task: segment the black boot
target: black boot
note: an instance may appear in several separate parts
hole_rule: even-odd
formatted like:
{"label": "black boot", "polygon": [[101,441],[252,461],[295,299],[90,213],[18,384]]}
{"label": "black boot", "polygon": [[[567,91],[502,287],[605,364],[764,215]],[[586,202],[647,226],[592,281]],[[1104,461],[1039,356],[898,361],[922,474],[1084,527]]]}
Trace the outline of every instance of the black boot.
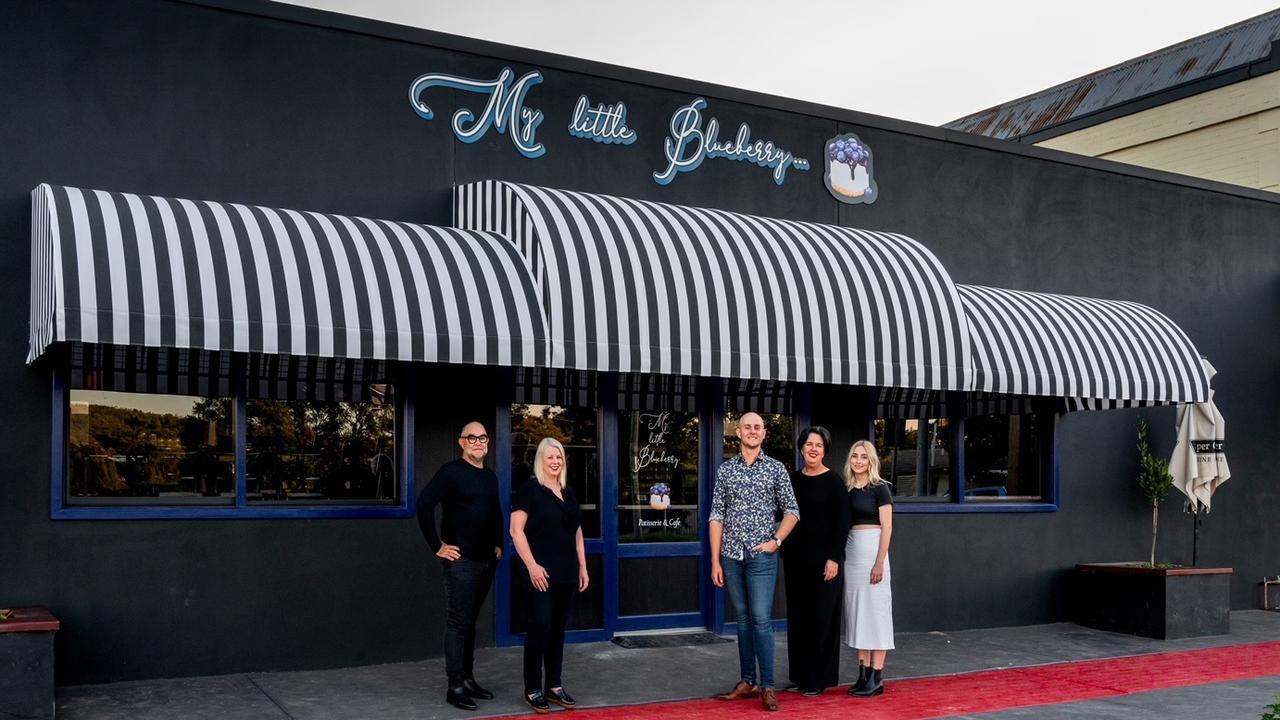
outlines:
{"label": "black boot", "polygon": [[494,694],[481,686],[480,687],[474,679],[470,678],[463,681],[462,687],[471,698],[485,700],[490,700],[495,698]]}
{"label": "black boot", "polygon": [[859,665],[859,671],[858,678],[855,684],[849,688],[848,693],[850,696],[858,694],[866,685],[870,678],[871,670],[870,666]]}
{"label": "black boot", "polygon": [[859,697],[872,697],[883,693],[885,689],[882,679],[882,669],[872,669],[868,681],[862,689],[853,693]]}
{"label": "black boot", "polygon": [[460,709],[472,711],[477,710],[478,706],[467,694],[465,690],[462,686],[448,688],[446,695],[446,702],[451,705]]}

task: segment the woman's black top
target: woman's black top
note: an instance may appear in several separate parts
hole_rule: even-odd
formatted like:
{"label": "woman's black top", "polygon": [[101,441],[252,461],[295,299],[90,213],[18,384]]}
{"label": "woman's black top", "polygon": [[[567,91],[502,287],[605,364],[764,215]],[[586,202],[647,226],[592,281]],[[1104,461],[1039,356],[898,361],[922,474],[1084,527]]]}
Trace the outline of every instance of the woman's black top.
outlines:
{"label": "woman's black top", "polygon": [[809,476],[798,470],[791,473],[791,482],[801,518],[783,545],[783,557],[789,563],[805,563],[824,564],[828,559],[843,564],[847,532],[850,527],[849,507],[843,482],[837,473],[831,470],[815,476]]}
{"label": "woman's black top", "polygon": [[552,583],[577,583],[579,576],[576,538],[581,518],[581,510],[571,487],[562,488],[563,501],[535,479],[530,479],[514,493],[512,510],[524,511],[528,515],[525,527],[525,534],[535,561],[547,571]]}
{"label": "woman's black top", "polygon": [[879,508],[885,505],[892,505],[892,495],[887,484],[882,483],[874,486],[869,484],[861,489],[855,488],[848,491],[848,506],[850,510],[852,525],[880,525]]}

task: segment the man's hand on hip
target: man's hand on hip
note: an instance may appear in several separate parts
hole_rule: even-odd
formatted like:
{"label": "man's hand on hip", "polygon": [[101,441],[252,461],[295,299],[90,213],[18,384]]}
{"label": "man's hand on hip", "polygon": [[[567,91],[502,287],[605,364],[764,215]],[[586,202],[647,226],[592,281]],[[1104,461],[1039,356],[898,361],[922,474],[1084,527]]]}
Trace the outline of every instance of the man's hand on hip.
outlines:
{"label": "man's hand on hip", "polygon": [[439,557],[446,560],[455,561],[462,557],[458,546],[445,543],[442,543],[440,548],[435,554]]}

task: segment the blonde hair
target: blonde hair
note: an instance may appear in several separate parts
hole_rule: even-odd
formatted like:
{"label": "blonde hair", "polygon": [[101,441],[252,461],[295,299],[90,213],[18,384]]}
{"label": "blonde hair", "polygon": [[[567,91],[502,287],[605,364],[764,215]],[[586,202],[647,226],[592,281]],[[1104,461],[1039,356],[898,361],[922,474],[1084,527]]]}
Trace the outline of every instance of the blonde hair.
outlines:
{"label": "blonde hair", "polygon": [[844,475],[846,489],[854,489],[854,475],[851,464],[855,451],[861,448],[866,448],[869,458],[868,469],[869,481],[868,486],[875,486],[885,482],[880,475],[880,461],[876,447],[869,440],[861,440],[854,443],[849,452],[845,462]]}
{"label": "blonde hair", "polygon": [[562,489],[566,486],[567,464],[567,459],[564,447],[558,440],[547,436],[539,443],[535,454],[534,473],[539,483],[545,484],[543,460],[545,452],[549,449],[555,449],[559,451],[562,457],[561,469],[558,481]]}

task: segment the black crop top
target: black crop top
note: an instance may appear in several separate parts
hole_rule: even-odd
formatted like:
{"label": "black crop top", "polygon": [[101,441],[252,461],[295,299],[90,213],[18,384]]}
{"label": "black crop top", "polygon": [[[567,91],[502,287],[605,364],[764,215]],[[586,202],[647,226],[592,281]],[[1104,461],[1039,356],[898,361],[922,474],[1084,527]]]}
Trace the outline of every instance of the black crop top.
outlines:
{"label": "black crop top", "polygon": [[848,498],[852,521],[852,525],[880,525],[879,508],[885,505],[892,505],[892,495],[887,485],[882,483],[878,485],[868,485],[860,489],[851,489],[848,493]]}

